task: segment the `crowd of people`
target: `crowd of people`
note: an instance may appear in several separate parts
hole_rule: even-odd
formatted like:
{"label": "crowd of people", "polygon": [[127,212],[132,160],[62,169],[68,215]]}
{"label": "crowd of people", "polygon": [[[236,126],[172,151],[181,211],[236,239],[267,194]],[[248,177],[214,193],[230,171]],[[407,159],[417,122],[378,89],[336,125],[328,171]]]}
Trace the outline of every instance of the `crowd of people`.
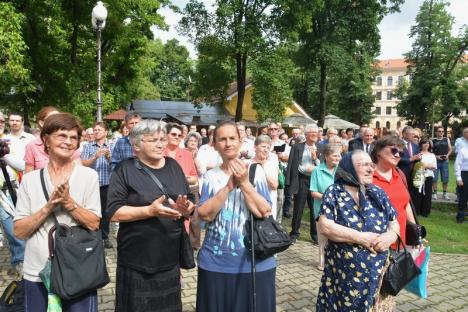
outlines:
{"label": "crowd of people", "polygon": [[[181,235],[186,231],[196,254],[198,266],[197,311],[250,311],[252,302],[250,255],[244,244],[244,225],[251,212],[257,219],[272,215],[277,221],[291,224],[290,236],[294,244],[299,237],[306,202],[310,210],[310,239],[320,247],[316,269],[323,271],[316,307],[317,311],[370,311],[384,301],[388,307],[394,306],[394,297],[378,294],[382,276],[388,264],[388,248],[395,248],[398,235],[405,242],[406,221],[415,221],[414,211],[423,217],[430,216],[432,200],[437,198],[437,180],[442,177],[442,199],[448,199],[449,157],[455,152],[455,178],[457,182],[458,211],[456,222],[464,223],[468,194],[468,127],[452,146],[442,127],[435,128],[436,136],[431,139],[423,133],[409,126],[377,136],[373,129],[365,125],[356,133],[351,129],[323,129],[314,124],[287,129],[274,122],[256,132],[242,123],[224,122],[209,127],[189,126],[143,118],[136,112],[129,112],[118,131],[111,134],[106,123],[96,122],[92,128],[83,129],[76,117],[47,105],[37,115],[35,136],[26,131],[21,114],[11,113],[8,117],[9,133],[6,133],[6,117],[0,113],[0,139],[10,150],[0,157],[6,165],[6,174],[1,176],[0,222],[9,249],[12,270],[24,277],[25,311],[47,311],[48,292],[39,275],[48,258],[47,235],[54,222],[52,216],[68,226],[79,225],[90,230],[101,229],[104,248],[114,248],[110,238],[111,224],[115,225],[117,236],[116,311],[182,311],[181,290],[184,284],[179,264]],[[258,311],[276,311],[275,280],[277,258],[272,257],[256,261],[256,301]],[[63,311],[98,311],[97,292],[93,290],[77,299],[62,301]],[[44,174],[49,200],[44,197],[39,175]],[[7,187],[7,178],[17,190],[17,202]],[[251,164],[256,164],[254,183],[248,181]]]}

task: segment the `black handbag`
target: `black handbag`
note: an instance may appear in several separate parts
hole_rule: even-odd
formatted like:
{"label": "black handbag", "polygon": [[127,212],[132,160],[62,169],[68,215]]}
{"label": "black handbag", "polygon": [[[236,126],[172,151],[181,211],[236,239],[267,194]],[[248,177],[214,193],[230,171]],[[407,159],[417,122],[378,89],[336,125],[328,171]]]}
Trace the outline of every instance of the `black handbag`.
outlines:
{"label": "black handbag", "polygon": [[0,298],[0,312],[24,312],[24,291],[23,280],[18,281],[14,280],[6,288]]}
{"label": "black handbag", "polygon": [[[244,227],[244,245],[251,253],[252,249],[252,243],[253,241],[254,252],[255,256],[260,259],[265,259],[285,250],[291,245],[292,241],[286,230],[282,226],[280,223],[275,220],[271,215],[265,218],[254,218],[251,212],[250,214],[250,219],[246,220]],[[254,185],[254,181],[256,166],[258,164],[252,164],[249,171],[249,179],[252,185]],[[252,223],[253,225],[253,233],[252,230]]]}
{"label": "black handbag", "polygon": [[419,224],[416,218],[416,215],[413,213],[414,214],[416,223],[409,221],[406,222],[406,235],[405,242],[406,240],[406,245],[412,246],[416,246],[422,244],[422,240],[426,237],[426,231],[425,227]]}
{"label": "black handbag", "polygon": [[[55,214],[52,214],[55,225],[49,232],[49,255],[51,262],[51,289],[53,293],[66,300],[77,298],[108,284],[110,280],[107,272],[102,235],[100,230],[94,231],[88,230],[81,226],[69,226],[59,223]],[[43,191],[47,201],[49,200],[44,178],[43,170],[42,168],[40,174]]]}
{"label": "black handbag", "polygon": [[[389,250],[390,255],[389,256],[390,265],[388,266],[387,270],[384,274],[381,288],[381,292],[395,296],[413,279],[421,273],[421,271],[414,262],[413,258],[404,245],[399,235],[398,236],[398,243],[397,250]],[[403,244],[403,249],[400,250],[400,242],[402,246]]]}
{"label": "black handbag", "polygon": [[[185,229],[182,218],[181,227],[181,233],[179,253],[179,266],[183,269],[192,269],[196,267],[194,256],[193,248],[188,234]],[[168,200],[169,196],[165,188],[156,176],[146,167],[139,164],[137,159],[135,159],[135,163],[138,168],[142,168],[152,179],[164,195],[165,195]]]}

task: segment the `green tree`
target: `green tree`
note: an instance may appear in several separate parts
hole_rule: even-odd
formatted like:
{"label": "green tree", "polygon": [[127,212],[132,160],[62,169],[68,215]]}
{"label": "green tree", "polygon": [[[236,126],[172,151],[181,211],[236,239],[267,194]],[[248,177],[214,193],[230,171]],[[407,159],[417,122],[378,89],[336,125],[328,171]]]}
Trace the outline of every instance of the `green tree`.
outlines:
{"label": "green tree", "polygon": [[159,40],[156,40],[155,45],[157,48],[154,57],[157,63],[151,76],[151,80],[155,86],[156,85],[159,90],[161,99],[170,100],[187,100],[190,95],[188,93],[190,85],[190,80],[193,75],[193,65],[190,59],[188,49],[184,46],[180,45],[178,41],[174,39],[164,44]]}
{"label": "green tree", "polygon": [[[293,42],[299,42],[297,64],[303,68],[304,85],[305,89],[313,85],[312,90],[299,92],[309,96],[308,101],[305,106],[310,110],[310,102],[317,102],[312,115],[318,118],[319,125],[323,124],[325,116],[329,110],[327,102],[331,73],[338,75],[345,72],[342,61],[348,55],[353,55],[357,53],[363,53],[371,59],[377,55],[380,47],[378,25],[383,17],[390,12],[396,11],[403,0],[344,1],[338,0],[307,1],[303,0],[279,0],[278,8],[275,12],[281,34]],[[314,78],[318,76],[318,90],[314,88],[315,84],[309,80]],[[315,101],[314,94],[318,97]]]}
{"label": "green tree", "polygon": [[290,83],[292,76],[291,68],[295,67],[285,49],[276,49],[265,53],[260,56],[253,62],[251,67],[252,77],[252,81],[254,86],[253,97],[253,106],[256,110],[257,114],[257,121],[262,122],[267,120],[282,121],[285,109],[292,102],[292,90]]}
{"label": "green tree", "polygon": [[425,128],[429,120],[433,122],[442,121],[447,124],[449,117],[460,115],[461,103],[457,95],[459,82],[467,76],[457,76],[456,69],[463,57],[465,51],[468,47],[468,29],[465,25],[460,31],[460,35],[455,37],[451,35],[454,19],[446,10],[448,3],[444,1],[430,0],[423,3],[416,18],[416,24],[411,28],[410,37],[414,39],[412,50],[404,55],[409,65],[407,73],[411,78],[411,84],[401,86],[397,93],[401,101],[397,107],[399,116],[405,117],[411,125]]}
{"label": "green tree", "polygon": [[15,7],[10,3],[2,3],[0,5],[0,100],[4,106],[8,106],[15,94],[19,94],[23,95],[35,89],[31,82],[30,71],[28,67],[29,61],[27,54],[27,46],[22,35],[22,28],[25,22],[24,16],[16,11]]}
{"label": "green tree", "polygon": [[[33,114],[44,104],[55,105],[80,117],[84,123],[88,124],[94,120],[96,91],[96,37],[91,25],[90,16],[94,2],[82,0],[11,0],[6,2],[23,21],[20,36],[26,47],[21,54],[27,62],[25,66],[29,72],[30,82],[34,87],[25,92],[15,92],[10,97],[9,105],[21,109],[26,117]],[[147,72],[149,63],[144,60],[148,53],[152,38],[151,25],[165,26],[163,19],[157,12],[161,5],[168,5],[168,0],[146,0],[130,1],[108,0],[105,4],[110,11],[102,37],[103,105],[104,114],[110,112],[136,98],[157,92],[150,82]]]}
{"label": "green tree", "polygon": [[[244,100],[246,82],[249,62],[259,53],[264,52],[267,43],[264,35],[270,32],[270,17],[264,12],[273,5],[271,0],[244,1],[230,0],[215,0],[215,12],[209,12],[201,1],[191,0],[182,11],[184,15],[179,25],[182,32],[190,37],[203,55],[199,69],[205,70],[209,68],[214,70],[215,78],[224,79],[230,76],[226,71],[233,62],[235,66],[235,74],[237,85],[238,98],[235,117],[236,122],[242,119],[242,104]],[[230,81],[224,81],[211,79],[207,81],[198,81],[197,84],[205,86],[205,100],[212,101],[210,96],[221,93],[226,90]],[[196,76],[197,78],[206,77],[207,71]],[[216,99],[224,98],[225,94]]]}

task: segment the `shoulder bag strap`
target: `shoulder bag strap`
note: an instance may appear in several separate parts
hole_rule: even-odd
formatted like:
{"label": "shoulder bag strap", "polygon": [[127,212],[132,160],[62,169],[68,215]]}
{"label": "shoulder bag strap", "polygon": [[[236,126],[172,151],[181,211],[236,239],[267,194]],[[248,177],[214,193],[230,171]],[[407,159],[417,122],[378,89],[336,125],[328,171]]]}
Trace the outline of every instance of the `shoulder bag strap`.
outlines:
{"label": "shoulder bag strap", "polygon": [[410,199],[409,201],[410,205],[413,215],[415,222],[415,223],[419,225],[419,223],[417,219],[415,208],[411,198],[411,194],[409,191],[408,183],[405,175],[400,168],[396,167],[396,169],[408,191]]}
{"label": "shoulder bag strap", "polygon": [[258,163],[253,163],[250,165],[249,172],[249,179],[250,183],[254,186],[255,189],[255,182],[254,184],[256,170]]}
{"label": "shoulder bag strap", "polygon": [[169,198],[169,196],[165,188],[157,177],[145,166],[140,164],[138,160],[136,159],[135,158],[135,163],[137,166],[137,168],[140,168],[146,172],[152,179],[166,197],[167,201]]}
{"label": "shoulder bag strap", "polygon": [[[49,201],[49,195],[46,186],[44,175],[44,168],[40,169],[40,174],[41,184],[44,196],[46,199],[46,201]],[[54,213],[52,213],[52,215],[55,225],[58,228],[60,228],[60,225],[54,211]]]}

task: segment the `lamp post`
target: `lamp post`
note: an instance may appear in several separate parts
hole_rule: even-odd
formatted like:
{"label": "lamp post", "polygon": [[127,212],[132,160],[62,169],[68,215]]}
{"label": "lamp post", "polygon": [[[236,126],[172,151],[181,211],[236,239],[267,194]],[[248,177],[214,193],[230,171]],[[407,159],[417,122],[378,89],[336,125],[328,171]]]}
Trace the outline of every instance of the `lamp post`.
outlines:
{"label": "lamp post", "polygon": [[92,11],[92,23],[93,27],[96,31],[97,39],[97,80],[98,84],[97,91],[97,102],[96,100],[97,108],[97,121],[102,121],[102,107],[101,90],[102,92],[101,85],[101,33],[103,28],[105,27],[107,15],[108,13],[102,1],[98,1],[96,5]]}

